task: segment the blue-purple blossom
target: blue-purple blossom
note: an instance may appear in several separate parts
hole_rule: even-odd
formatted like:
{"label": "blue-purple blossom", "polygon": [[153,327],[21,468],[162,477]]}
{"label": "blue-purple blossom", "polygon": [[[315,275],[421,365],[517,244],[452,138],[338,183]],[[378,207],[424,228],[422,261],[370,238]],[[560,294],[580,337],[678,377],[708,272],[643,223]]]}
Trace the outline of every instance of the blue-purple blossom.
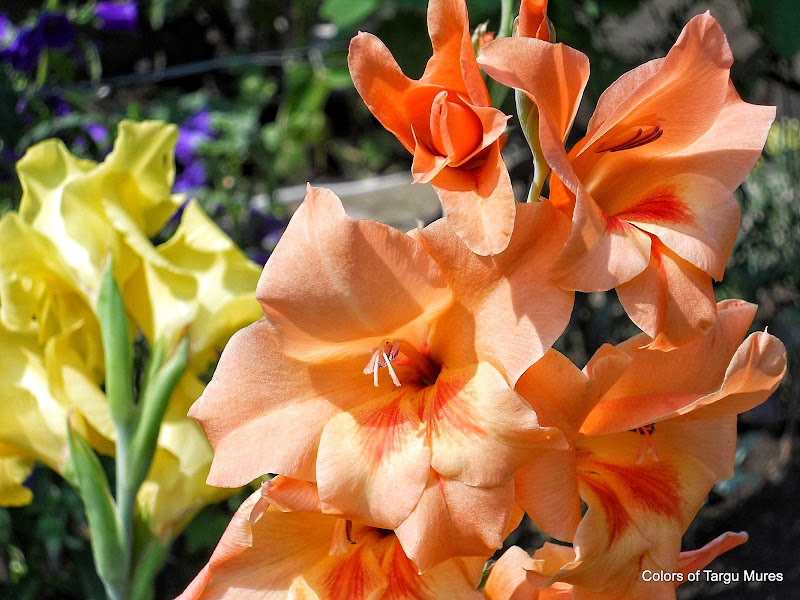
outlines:
{"label": "blue-purple blossom", "polygon": [[71,108],[68,102],[62,97],[56,94],[51,94],[46,97],[45,101],[53,114],[54,115],[60,117],[65,116],[71,113]]}
{"label": "blue-purple blossom", "polygon": [[7,47],[0,51],[0,59],[10,64],[15,70],[23,72],[31,72],[36,68],[43,45],[41,37],[36,29],[28,27],[24,27],[19,30],[16,36]]}
{"label": "blue-purple blossom", "polygon": [[193,161],[185,166],[183,172],[175,178],[174,192],[184,192],[196,189],[202,187],[206,181],[206,174],[205,167],[201,161]]}
{"label": "blue-purple blossom", "polygon": [[40,37],[43,46],[56,49],[62,49],[67,47],[72,44],[75,39],[77,33],[75,28],[66,16],[62,14],[43,13],[40,16],[35,29]]}
{"label": "blue-purple blossom", "polygon": [[88,123],[86,127],[87,132],[94,142],[99,145],[107,139],[109,134],[108,128],[101,124],[97,123]]}
{"label": "blue-purple blossom", "polygon": [[[15,70],[30,73],[37,67],[42,50],[46,48],[61,49],[68,47],[73,43],[77,34],[76,29],[66,16],[62,14],[42,13],[34,27],[24,27],[19,29],[16,36],[5,48],[0,51],[0,59],[9,63]],[[6,18],[5,28],[11,27]]]}
{"label": "blue-purple blossom", "polygon": [[138,17],[138,3],[135,1],[117,2],[107,1],[101,1],[96,4],[95,15],[99,19],[103,29],[111,31],[125,31],[132,32],[136,29]]}
{"label": "blue-purple blossom", "polygon": [[4,47],[11,39],[14,36],[15,30],[14,26],[13,26],[5,13],[0,13],[0,47]]}
{"label": "blue-purple blossom", "polygon": [[206,108],[202,108],[189,116],[179,128],[179,135],[175,150],[175,155],[177,160],[184,165],[188,165],[194,161],[196,157],[196,151],[201,143],[212,138],[213,134],[210,124],[210,111]]}

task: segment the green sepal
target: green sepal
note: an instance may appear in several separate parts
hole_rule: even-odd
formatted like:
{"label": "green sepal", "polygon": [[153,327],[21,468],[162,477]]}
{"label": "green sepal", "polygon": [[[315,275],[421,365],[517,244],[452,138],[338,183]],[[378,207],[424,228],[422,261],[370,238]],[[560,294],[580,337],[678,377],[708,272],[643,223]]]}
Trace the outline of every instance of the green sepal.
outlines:
{"label": "green sepal", "polygon": [[[184,337],[172,354],[149,380],[141,396],[139,418],[133,434],[131,458],[133,462],[131,480],[133,488],[137,489],[145,479],[153,457],[161,424],[172,394],[183,374],[188,360],[188,338]],[[154,358],[159,359],[158,346],[160,342],[157,342]]]}
{"label": "green sepal", "polygon": [[68,418],[66,424],[73,472],[79,493],[83,502],[91,536],[91,546],[97,572],[107,588],[112,588],[126,579],[125,565],[120,559],[123,554],[122,536],[115,505],[104,470],[95,452],[79,432],[73,430]]}
{"label": "green sepal", "polygon": [[127,321],[127,317],[122,297],[113,275],[113,260],[110,259],[99,289],[97,304],[97,313],[100,325],[106,371],[105,391],[108,399],[111,416],[118,429],[130,426],[134,417],[133,384],[133,356]]}
{"label": "green sepal", "polygon": [[545,181],[550,171],[550,167],[544,157],[539,137],[539,113],[538,108],[528,95],[515,89],[515,97],[518,117],[524,134],[533,154],[534,177],[528,197],[528,202],[534,202],[538,200]]}

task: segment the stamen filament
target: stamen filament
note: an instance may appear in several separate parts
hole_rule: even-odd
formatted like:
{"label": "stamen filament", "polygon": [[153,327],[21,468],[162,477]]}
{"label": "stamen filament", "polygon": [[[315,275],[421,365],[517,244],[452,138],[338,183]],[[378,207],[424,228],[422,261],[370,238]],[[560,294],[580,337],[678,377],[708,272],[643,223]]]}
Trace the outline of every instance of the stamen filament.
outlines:
{"label": "stamen filament", "polygon": [[390,358],[383,352],[383,356],[386,362],[386,366],[394,383],[396,387],[400,387],[401,384],[391,364]]}

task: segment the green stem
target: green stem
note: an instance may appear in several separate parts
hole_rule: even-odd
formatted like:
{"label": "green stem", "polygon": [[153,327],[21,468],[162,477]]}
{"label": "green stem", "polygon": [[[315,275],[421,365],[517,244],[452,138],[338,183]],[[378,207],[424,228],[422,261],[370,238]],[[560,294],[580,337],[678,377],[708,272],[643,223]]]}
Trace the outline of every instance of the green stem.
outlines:
{"label": "green stem", "polygon": [[123,571],[126,575],[120,586],[121,598],[127,600],[129,591],[134,533],[134,518],[136,490],[131,487],[132,481],[131,430],[130,426],[122,426],[118,424],[116,441],[115,445],[116,451],[116,503],[121,527],[123,554],[120,558],[123,564]]}
{"label": "green stem", "polygon": [[500,27],[497,36],[497,38],[507,37],[511,35],[512,24],[513,20],[512,18],[513,12],[513,0],[501,0],[501,16]]}
{"label": "green stem", "polygon": [[[514,0],[501,0],[501,11],[500,26],[496,36],[497,39],[510,36],[512,30],[514,6]],[[503,103],[508,92],[509,88],[495,81],[490,79],[488,86],[492,105],[499,108]]]}
{"label": "green stem", "polygon": [[150,600],[153,596],[153,581],[163,565],[167,557],[170,546],[170,541],[153,537],[148,542],[146,546],[142,551],[136,567],[130,593],[130,600]]}

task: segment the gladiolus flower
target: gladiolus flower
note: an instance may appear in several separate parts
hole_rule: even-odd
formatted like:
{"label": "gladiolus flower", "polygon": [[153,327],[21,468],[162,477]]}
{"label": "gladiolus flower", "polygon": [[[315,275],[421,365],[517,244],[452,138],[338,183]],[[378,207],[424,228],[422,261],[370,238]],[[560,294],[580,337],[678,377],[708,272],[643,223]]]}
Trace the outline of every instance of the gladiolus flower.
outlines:
{"label": "gladiolus flower", "polygon": [[[256,491],[240,507],[222,537],[208,564],[177,600],[245,599],[254,597],[283,598],[317,598],[321,600],[392,600],[398,598],[413,598],[417,600],[480,600],[481,596],[476,590],[485,558],[472,559],[452,558],[421,575],[405,554],[394,533],[321,513],[319,499],[312,484],[278,478],[264,485],[264,491]],[[299,512],[285,512],[290,508]]]}
{"label": "gladiolus flower", "polygon": [[348,61],[352,78],[356,88],[373,114],[414,156],[412,173],[416,182],[430,182],[437,191],[450,224],[471,250],[482,255],[497,254],[507,247],[514,226],[515,202],[509,176],[500,154],[501,137],[509,117],[492,107],[487,89],[475,59],[464,0],[431,0],[428,7],[428,26],[434,52],[420,81],[411,80],[403,74],[389,51],[377,37],[361,32],[351,41]]}
{"label": "gladiolus flower", "polygon": [[547,0],[522,0],[520,6],[517,32],[519,36],[539,39],[548,42],[551,40],[550,26],[546,15],[547,9]]}
{"label": "gladiolus flower", "polygon": [[[312,187],[266,265],[256,292],[266,318],[236,334],[225,349],[213,379],[189,414],[200,422],[216,451],[209,483],[237,487],[269,472],[317,483],[324,511],[396,532],[407,554],[422,571],[452,556],[485,555],[501,544],[513,505],[511,479],[533,445],[559,443],[560,433],[540,428],[535,414],[510,387],[520,374],[546,351],[566,325],[572,297],[547,281],[543,274],[567,227],[566,219],[548,205],[526,205],[517,215],[516,226],[520,242],[533,234],[540,242],[534,247],[513,242],[500,257],[480,257],[469,251],[443,220],[409,236],[377,222],[351,220],[331,191]],[[434,522],[443,535],[430,535]]]}
{"label": "gladiolus flower", "polygon": [[[159,535],[177,531],[204,505],[231,493],[204,485],[212,457],[211,447],[197,424],[185,415],[204,387],[197,374],[205,372],[232,333],[262,314],[253,295],[260,271],[192,201],[185,206],[178,228],[168,241],[155,247],[150,239],[163,225],[183,198],[169,194],[175,167],[171,160],[176,128],[157,122],[123,123],[113,151],[102,164],[73,157],[60,142],[50,140],[32,147],[18,165],[23,192],[19,214],[9,211],[0,221],[0,346],[9,346],[0,378],[4,383],[0,396],[24,421],[8,418],[0,426],[0,455],[41,461],[62,474],[69,455],[66,438],[66,414],[74,409],[73,423],[97,451],[112,454],[115,431],[101,386],[106,373],[95,307],[102,273],[110,253],[114,256],[115,276],[121,287],[129,315],[151,344],[159,342],[170,348],[188,333],[190,354],[187,370],[173,393],[160,430],[154,463],[139,495],[141,517]],[[0,479],[0,487],[19,491],[20,464]]]}
{"label": "gladiolus flower", "polygon": [[629,586],[618,587],[597,594],[587,587],[559,582],[551,582],[548,576],[558,572],[566,566],[576,561],[575,551],[571,548],[550,543],[546,543],[530,557],[524,550],[515,546],[508,549],[493,566],[484,589],[485,600],[646,600],[675,598],[675,588],[688,580],[688,574],[704,568],[720,555],[746,542],[748,538],[746,533],[726,532],[699,549],[680,553],[675,571],[670,572],[670,579],[655,580],[642,575],[647,571],[658,574],[663,570],[651,561],[644,561],[635,566],[636,581]]}
{"label": "gladiolus flower", "polygon": [[563,143],[575,111],[588,76],[587,57],[569,48],[528,38],[503,39],[483,48],[479,62],[493,78],[524,91],[540,108],[539,136],[543,151],[553,171],[550,200],[573,219],[573,233],[552,268],[558,282],[567,288],[589,292],[616,288],[621,302],[634,322],[652,337],[656,348],[670,349],[700,335],[711,327],[715,318],[715,303],[710,278],[720,280],[738,228],[739,208],[732,194],[758,159],[775,113],[774,107],[754,106],[741,101],[730,83],[731,52],[719,24],[707,13],[691,20],[666,58],[652,61],[622,76],[601,96],[585,137],[566,154]]}
{"label": "gladiolus flower", "polygon": [[[736,435],[736,415],[761,403],[772,393],[786,372],[786,353],[780,341],[765,332],[753,333],[741,344],[755,313],[755,306],[739,301],[720,302],[716,324],[706,335],[669,352],[648,348],[650,340],[644,333],[616,347],[603,346],[581,372],[553,350],[521,377],[516,388],[535,408],[542,424],[560,427],[571,442],[571,450],[541,449],[516,477],[516,498],[541,529],[554,537],[573,542],[578,558],[559,570],[551,579],[583,586],[599,592],[629,585],[638,576],[641,557],[668,572],[677,569],[680,539],[714,483],[732,477]],[[557,374],[558,390],[547,384]],[[581,517],[581,500],[589,507]],[[572,393],[570,404],[562,401]]]}

